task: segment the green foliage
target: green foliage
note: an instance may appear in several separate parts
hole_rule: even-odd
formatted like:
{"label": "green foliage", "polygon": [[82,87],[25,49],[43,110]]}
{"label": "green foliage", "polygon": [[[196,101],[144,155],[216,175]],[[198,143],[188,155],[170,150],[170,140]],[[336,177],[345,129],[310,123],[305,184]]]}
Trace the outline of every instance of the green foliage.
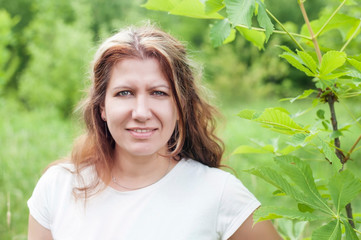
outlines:
{"label": "green foliage", "polygon": [[[359,123],[360,116],[349,111],[354,122],[342,125],[338,125],[336,111],[334,105],[346,98],[355,97],[361,95],[361,59],[359,55],[353,56],[356,48],[352,46],[360,41],[361,21],[357,9],[361,8],[355,1],[341,1],[335,6],[336,1],[332,1],[319,11],[319,16],[309,23],[307,11],[301,11],[305,22],[298,33],[292,33],[285,28],[291,24],[282,23],[266,7],[262,1],[256,0],[247,1],[243,0],[203,1],[205,11],[203,17],[212,18],[210,14],[219,13],[224,19],[214,23],[210,34],[212,45],[219,46],[225,43],[234,28],[245,38],[259,49],[265,49],[264,45],[273,33],[279,33],[287,35],[297,48],[295,51],[286,46],[280,46],[285,51],[279,56],[306,76],[312,79],[315,84],[314,88],[306,90],[301,94],[295,97],[283,99],[292,102],[302,99],[313,99],[309,107],[304,109],[302,113],[291,115],[286,109],[277,107],[267,108],[263,112],[247,109],[240,111],[238,116],[242,118],[259,124],[263,127],[288,137],[283,139],[285,143],[279,144],[277,140],[272,144],[257,143],[257,147],[250,145],[242,145],[235,149],[233,154],[275,154],[275,164],[271,166],[264,166],[251,169],[248,172],[264,180],[277,188],[279,197],[288,196],[295,201],[297,208],[289,208],[277,206],[266,206],[258,210],[254,215],[257,222],[268,219],[285,218],[300,221],[316,221],[312,234],[312,239],[357,239],[358,226],[352,226],[354,220],[349,206],[352,200],[361,194],[361,179],[346,169],[346,163],[354,152],[361,148],[356,148],[361,139],[360,135],[347,151],[340,146],[340,139],[351,126],[361,127]],[[328,175],[315,179],[310,162],[323,160]],[[295,118],[316,108],[316,120],[311,123],[297,123]],[[164,1],[151,0],[153,9],[172,12],[168,10],[163,9],[161,5]],[[320,103],[329,104],[330,120],[326,119],[326,112],[321,108]],[[308,162],[304,158],[310,149],[321,154],[311,156]],[[188,17],[193,10],[184,8],[182,12],[176,13]],[[301,10],[304,10],[304,3],[311,8],[312,4],[304,1],[297,1]],[[275,21],[279,30],[275,30],[271,19]],[[346,48],[350,46],[351,50],[346,54]],[[346,215],[343,211],[346,206]],[[343,107],[348,110],[344,103]]]}

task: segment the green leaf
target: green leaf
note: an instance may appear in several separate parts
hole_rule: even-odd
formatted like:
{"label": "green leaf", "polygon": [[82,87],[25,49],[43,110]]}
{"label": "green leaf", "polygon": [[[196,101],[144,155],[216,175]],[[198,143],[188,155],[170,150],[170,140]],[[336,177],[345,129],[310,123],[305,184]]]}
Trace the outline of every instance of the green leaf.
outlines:
{"label": "green leaf", "polygon": [[329,51],[325,54],[324,54],[321,62],[320,71],[320,76],[319,76],[321,79],[323,75],[324,76],[330,73],[336,69],[340,67],[345,63],[346,59],[346,55],[344,52],[334,51]]}
{"label": "green leaf", "polygon": [[149,0],[144,4],[141,6],[144,7],[150,10],[166,11],[170,11],[171,10],[176,6],[179,1],[177,0]]}
{"label": "green leaf", "polygon": [[305,90],[302,94],[297,96],[298,97],[292,98],[285,98],[280,100],[283,101],[288,101],[288,100],[292,103],[297,100],[301,99],[305,99],[309,97],[312,93],[316,92],[315,90],[311,89],[307,90]]}
{"label": "green leaf", "polygon": [[317,209],[321,210],[324,212],[329,212],[329,208],[325,200],[321,196],[317,189],[312,173],[310,166],[305,162],[296,157],[288,155],[283,156],[275,157],[275,160],[277,164],[283,171],[296,185],[296,186],[300,188],[304,195],[313,206],[317,206]]}
{"label": "green leaf", "polygon": [[[251,146],[245,145],[241,145],[234,150],[233,154],[240,154],[257,153],[273,153],[274,149],[273,148],[273,146],[271,145],[267,145],[267,147],[260,148],[256,148]],[[271,146],[272,148],[269,148],[269,146]]]}
{"label": "green leaf", "polygon": [[312,235],[312,240],[340,240],[341,238],[341,229],[340,222],[337,220],[333,220],[327,224],[315,230]]}
{"label": "green leaf", "polygon": [[284,53],[280,55],[280,57],[285,59],[294,67],[303,72],[308,76],[310,76],[314,77],[315,75],[315,74],[311,72],[308,68],[303,65],[303,62],[301,58],[297,55],[293,53],[285,52]]}
{"label": "green leaf", "polygon": [[212,13],[217,12],[224,8],[226,6],[223,4],[223,0],[206,0],[205,5],[206,6],[205,10],[206,14],[208,14]]}
{"label": "green leaf", "polygon": [[321,109],[319,109],[316,114],[317,114],[318,118],[321,119],[325,119],[324,114],[325,116],[325,111]]}
{"label": "green leaf", "polygon": [[272,108],[268,108],[256,119],[253,121],[259,122],[264,124],[272,130],[286,134],[294,134],[302,132],[309,132],[308,130],[304,129],[295,122],[289,115],[282,111],[278,109]]}
{"label": "green leaf", "polygon": [[264,45],[266,38],[266,36],[264,32],[261,32],[254,30],[241,27],[236,27],[237,30],[243,35],[245,39],[249,41],[260,50],[263,49],[264,49]]}
{"label": "green leaf", "polygon": [[211,27],[210,32],[210,37],[213,47],[217,47],[222,45],[223,43],[231,33],[231,25],[227,19],[224,19],[219,21]]}
{"label": "green leaf", "polygon": [[328,186],[332,199],[337,210],[339,212],[358,195],[361,191],[361,183],[360,179],[355,178],[351,172],[347,170],[346,170],[339,173],[336,173],[334,177],[330,178]]}
{"label": "green leaf", "polygon": [[304,212],[308,212],[310,213],[314,212],[314,209],[309,207],[308,205],[303,204],[299,203],[298,206],[299,211],[300,211],[304,213]]}
{"label": "green leaf", "polygon": [[305,212],[301,212],[297,210],[283,207],[275,206],[262,206],[253,213],[253,217],[255,221],[256,222],[257,222],[279,218],[296,219],[296,220],[305,221],[313,221],[318,220],[321,218],[320,217],[314,214],[309,213]]}
{"label": "green leaf", "polygon": [[[306,197],[305,197],[303,193],[293,186],[282,176],[284,174],[279,171],[280,170],[275,170],[271,168],[267,167],[247,170],[245,171],[249,173],[259,177],[271,184],[279,189],[287,195],[295,199],[297,202],[305,204],[315,209],[319,209],[319,206],[317,205],[312,201],[311,201]],[[330,212],[329,211],[325,211],[322,209],[320,210],[326,213],[326,214],[330,214]]]}
{"label": "green leaf", "polygon": [[340,138],[338,137],[343,136],[343,133],[339,130],[334,131],[336,130],[332,131],[331,136],[330,134],[330,138],[334,139],[335,138]]}
{"label": "green leaf", "polygon": [[225,0],[224,2],[226,6],[226,11],[228,15],[228,17],[234,26],[235,25],[247,25],[245,26],[251,27],[253,14],[255,10],[255,1],[253,0]]}
{"label": "green leaf", "polygon": [[273,32],[274,28],[274,26],[267,14],[265,6],[263,2],[259,0],[257,0],[258,7],[258,11],[257,20],[260,26],[265,29],[265,33],[266,37],[265,42],[267,42],[270,36]]}
{"label": "green leaf", "polygon": [[223,42],[223,44],[226,44],[231,42],[235,40],[236,36],[236,31],[235,29],[231,29],[231,33],[230,34]]}
{"label": "green leaf", "polygon": [[247,109],[241,111],[236,115],[238,116],[245,119],[252,120],[255,118],[256,118],[256,111]]}
{"label": "green leaf", "polygon": [[355,231],[347,220],[344,220],[343,223],[345,227],[346,240],[359,240],[359,238],[357,236]]}
{"label": "green leaf", "polygon": [[224,17],[216,12],[207,14],[205,10],[205,5],[203,4],[198,0],[180,0],[182,1],[178,1],[178,3],[173,9],[168,12],[171,14],[185,16],[196,18],[207,19],[223,19]]}
{"label": "green leaf", "polygon": [[184,16],[196,18],[209,19],[223,19],[224,17],[216,12],[212,12],[208,13],[206,11],[206,7],[203,3],[198,0],[149,0],[141,6],[151,10],[167,11],[171,14]]}
{"label": "green leaf", "polygon": [[347,61],[359,71],[361,72],[361,62],[356,60],[356,59],[351,58],[347,58]]}
{"label": "green leaf", "polygon": [[322,148],[323,152],[325,156],[332,164],[332,168],[333,168],[335,172],[337,172],[342,168],[342,164],[341,164],[340,160],[335,153],[326,142],[322,141],[321,140]]}
{"label": "green leaf", "polygon": [[307,52],[301,51],[297,51],[297,53],[301,58],[304,64],[311,70],[313,74],[316,74],[317,72],[317,65],[315,61],[314,60],[311,55],[310,56]]}

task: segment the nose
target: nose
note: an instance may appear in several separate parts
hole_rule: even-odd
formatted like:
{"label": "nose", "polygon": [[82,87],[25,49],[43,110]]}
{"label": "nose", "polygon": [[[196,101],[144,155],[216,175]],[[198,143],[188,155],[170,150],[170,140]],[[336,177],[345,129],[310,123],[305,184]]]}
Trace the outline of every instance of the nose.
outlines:
{"label": "nose", "polygon": [[149,106],[149,102],[147,98],[144,96],[137,96],[135,105],[133,109],[132,114],[133,119],[138,120],[136,121],[144,122],[151,118],[152,114]]}

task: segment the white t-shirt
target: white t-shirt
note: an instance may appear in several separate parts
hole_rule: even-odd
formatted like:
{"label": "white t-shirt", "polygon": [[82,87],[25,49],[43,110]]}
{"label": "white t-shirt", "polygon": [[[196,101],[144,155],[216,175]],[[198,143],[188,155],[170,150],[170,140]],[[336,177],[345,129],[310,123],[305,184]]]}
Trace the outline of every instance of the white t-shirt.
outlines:
{"label": "white t-shirt", "polygon": [[[153,185],[134,191],[121,192],[109,187],[88,199],[84,205],[83,199],[76,199],[73,195],[73,187],[79,184],[78,178],[67,169],[74,170],[74,166],[70,164],[62,164],[49,168],[41,178],[28,202],[30,213],[41,225],[50,230],[55,240],[159,240],[224,240],[229,238],[260,204],[258,200],[249,192],[239,180],[229,173],[222,170],[206,166],[196,161],[183,159],[164,177]],[[85,178],[91,178],[92,171],[88,169],[82,172]]]}

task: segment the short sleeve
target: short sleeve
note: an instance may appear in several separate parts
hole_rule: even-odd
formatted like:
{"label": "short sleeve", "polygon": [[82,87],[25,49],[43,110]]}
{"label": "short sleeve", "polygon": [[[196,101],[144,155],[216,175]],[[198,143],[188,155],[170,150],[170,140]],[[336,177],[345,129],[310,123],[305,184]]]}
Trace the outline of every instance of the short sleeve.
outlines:
{"label": "short sleeve", "polygon": [[261,205],[259,201],[255,198],[253,194],[249,192],[247,188],[237,178],[230,174],[225,183],[220,204],[217,221],[217,232],[221,235],[221,239],[224,240],[229,239],[248,217]]}
{"label": "short sleeve", "polygon": [[49,186],[52,179],[51,180],[52,173],[51,175],[52,169],[48,169],[42,176],[39,180],[34,190],[32,195],[28,201],[27,203],[28,205],[29,211],[32,217],[44,227],[48,229],[50,229],[50,225],[49,202]]}

